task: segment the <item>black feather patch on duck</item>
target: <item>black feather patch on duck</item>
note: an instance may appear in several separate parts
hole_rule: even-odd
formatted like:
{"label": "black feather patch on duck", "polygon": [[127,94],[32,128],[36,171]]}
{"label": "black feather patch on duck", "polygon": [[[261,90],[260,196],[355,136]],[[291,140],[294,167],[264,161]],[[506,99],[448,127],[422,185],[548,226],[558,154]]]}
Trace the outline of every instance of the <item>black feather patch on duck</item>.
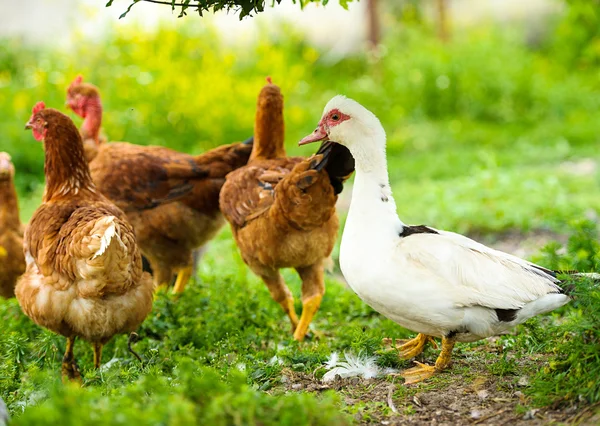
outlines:
{"label": "black feather patch on duck", "polygon": [[343,184],[351,175],[355,169],[355,162],[349,150],[344,146],[332,141],[324,141],[321,145],[316,154],[322,154],[325,160],[320,163],[328,174],[336,195],[342,192],[343,188]]}
{"label": "black feather patch on duck", "polygon": [[411,235],[418,234],[439,234],[439,232],[435,230],[424,225],[413,225],[415,226],[404,225],[402,231],[399,236],[403,238]]}

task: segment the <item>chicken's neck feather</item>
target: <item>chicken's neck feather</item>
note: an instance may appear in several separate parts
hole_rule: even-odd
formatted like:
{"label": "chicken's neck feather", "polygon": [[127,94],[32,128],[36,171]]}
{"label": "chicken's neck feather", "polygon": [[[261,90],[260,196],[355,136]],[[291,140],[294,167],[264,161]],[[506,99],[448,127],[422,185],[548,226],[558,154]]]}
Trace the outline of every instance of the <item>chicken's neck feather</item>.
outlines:
{"label": "chicken's neck feather", "polygon": [[96,193],[85,156],[81,138],[75,126],[71,122],[67,122],[67,117],[56,117],[50,124],[44,141],[45,153],[45,165],[46,187],[43,198],[44,203],[54,198],[76,195],[83,190]]}
{"label": "chicken's neck feather", "polygon": [[273,85],[268,85],[261,92],[258,100],[255,120],[254,139],[253,148],[250,161],[257,159],[270,159],[287,157],[284,145],[285,130],[284,129],[283,104],[283,98],[277,87]]}
{"label": "chicken's neck feather", "polygon": [[0,181],[0,224],[2,224],[6,227],[11,227],[18,230],[21,225],[19,217],[18,201],[16,191],[12,179],[8,179]]}
{"label": "chicken's neck feather", "polygon": [[84,111],[85,115],[81,130],[83,139],[93,139],[97,144],[101,143],[99,137],[102,119],[102,113],[103,111],[101,102],[99,97],[95,96],[88,99]]}

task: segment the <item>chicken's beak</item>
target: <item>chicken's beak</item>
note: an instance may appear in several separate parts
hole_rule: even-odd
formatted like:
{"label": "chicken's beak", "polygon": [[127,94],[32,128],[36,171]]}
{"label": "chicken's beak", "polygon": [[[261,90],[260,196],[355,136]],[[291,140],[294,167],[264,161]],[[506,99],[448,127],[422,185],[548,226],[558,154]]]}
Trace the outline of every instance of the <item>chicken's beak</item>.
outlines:
{"label": "chicken's beak", "polygon": [[311,143],[322,141],[328,138],[328,134],[324,128],[324,126],[320,124],[315,130],[314,132],[307,136],[302,139],[298,144],[300,146]]}
{"label": "chicken's beak", "polygon": [[33,129],[31,128],[33,127],[31,122],[29,121],[28,121],[25,126],[25,130]]}

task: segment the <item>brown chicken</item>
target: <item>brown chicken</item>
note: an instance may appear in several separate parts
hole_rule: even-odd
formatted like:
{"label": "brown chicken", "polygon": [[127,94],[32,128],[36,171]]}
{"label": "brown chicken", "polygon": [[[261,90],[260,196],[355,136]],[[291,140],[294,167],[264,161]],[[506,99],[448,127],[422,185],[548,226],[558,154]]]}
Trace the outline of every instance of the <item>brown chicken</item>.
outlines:
{"label": "brown chicken", "polygon": [[16,296],[25,314],[38,324],[66,337],[67,343],[62,365],[63,378],[75,379],[80,376],[73,352],[74,340],[79,337],[92,343],[94,352],[94,364],[97,369],[100,365],[102,348],[115,334],[135,331],[152,309],[153,287],[150,275],[142,271],[141,256],[132,227],[128,222],[124,213],[98,191],[93,182],[84,155],[82,140],[76,127],[68,117],[54,109],[46,109],[42,101],[33,107],[33,113],[26,127],[32,129],[35,139],[44,142],[46,186],[41,207],[36,210],[25,232],[24,247],[27,269],[15,288]]}
{"label": "brown chicken", "polygon": [[173,292],[178,293],[183,291],[193,272],[194,262],[193,251],[203,252],[205,244],[213,238],[225,223],[219,209],[219,193],[228,173],[246,164],[252,150],[252,138],[246,142],[222,146],[197,156],[180,153],[167,148],[154,146],[141,146],[123,142],[102,143],[102,139],[99,135],[102,112],[99,90],[94,86],[83,82],[80,75],[70,85],[67,92],[67,103],[74,112],[84,118],[81,131],[82,137],[86,138],[86,158],[91,159],[90,165],[91,175],[99,190],[125,211],[136,232],[138,242],[153,271],[155,286],[165,287],[177,275]]}
{"label": "brown chicken", "polygon": [[22,227],[19,216],[18,201],[16,192],[13,180],[15,171],[10,155],[4,152],[0,152],[0,296],[7,298],[14,297],[14,288],[18,277],[24,273],[25,269],[25,260],[23,252],[23,234]]}
{"label": "brown chicken", "polygon": [[83,83],[83,77],[79,74],[70,85],[67,90],[67,98],[66,105],[74,111],[78,115],[84,119],[80,131],[84,146],[85,156],[89,163],[97,154],[98,148],[102,143],[106,142],[106,138],[100,133],[102,118],[102,106],[98,89],[94,85],[87,83]]}
{"label": "brown chicken", "polygon": [[[258,99],[255,127],[255,139],[252,153],[248,165],[229,174],[220,196],[220,207],[229,222],[244,261],[266,284],[274,300],[281,305],[291,321],[294,339],[303,340],[324,296],[324,262],[333,249],[339,224],[335,208],[335,204],[344,182],[354,170],[354,162],[347,149],[338,144],[324,143],[316,154],[307,159],[299,157],[287,157],[284,146],[283,98],[279,88],[270,82],[262,90]],[[278,270],[287,267],[295,268],[302,280],[302,314],[299,321],[294,306],[294,298]]]}

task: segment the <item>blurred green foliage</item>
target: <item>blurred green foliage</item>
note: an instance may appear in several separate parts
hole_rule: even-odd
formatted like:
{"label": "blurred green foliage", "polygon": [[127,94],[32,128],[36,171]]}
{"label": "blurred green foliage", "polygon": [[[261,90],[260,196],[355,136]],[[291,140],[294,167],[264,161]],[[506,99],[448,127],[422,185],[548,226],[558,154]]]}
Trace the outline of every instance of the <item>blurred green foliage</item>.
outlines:
{"label": "blurred green foliage", "polygon": [[568,67],[583,68],[592,70],[600,64],[600,0],[565,0],[566,8],[566,15],[558,27],[556,36],[554,40],[554,48],[557,55]]}
{"label": "blurred green foliage", "polygon": [[42,424],[81,425],[83,420],[87,425],[129,425],[133,422],[144,425],[205,425],[224,426],[233,425],[280,426],[309,425],[314,426],[345,425],[350,423],[334,406],[338,401],[334,395],[326,394],[320,403],[308,394],[294,393],[277,398],[255,390],[248,386],[245,375],[233,369],[226,382],[212,369],[201,366],[189,358],[180,358],[172,377],[166,377],[157,372],[152,372],[106,395],[94,391],[94,388],[83,388],[73,385],[64,385],[58,381],[53,381],[48,393],[48,401],[24,412],[22,416],[16,418],[14,425],[38,425]]}

